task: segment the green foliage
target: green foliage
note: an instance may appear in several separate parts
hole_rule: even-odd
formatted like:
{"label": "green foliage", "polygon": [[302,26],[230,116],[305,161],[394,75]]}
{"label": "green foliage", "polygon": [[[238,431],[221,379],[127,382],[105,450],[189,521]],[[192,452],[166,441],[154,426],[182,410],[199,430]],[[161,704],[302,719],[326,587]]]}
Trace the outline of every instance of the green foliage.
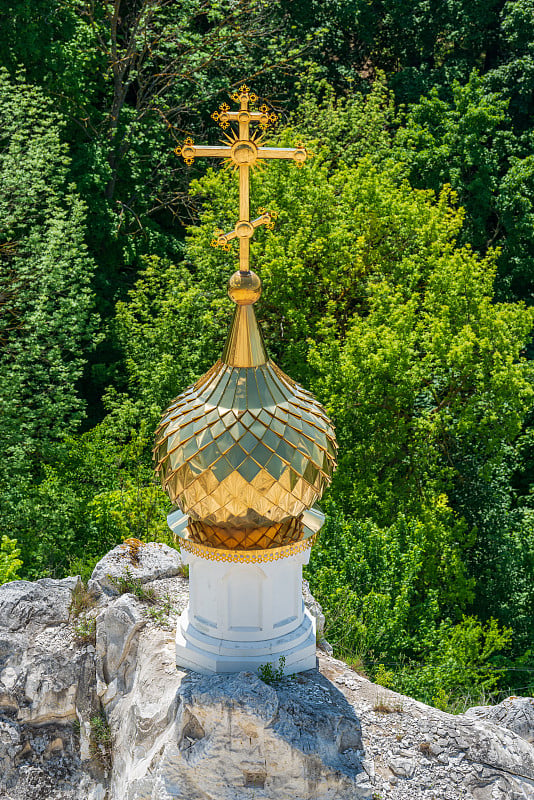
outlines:
{"label": "green foliage", "polygon": [[[113,3],[65,0],[24,0],[20,3],[8,3],[1,17],[6,24],[0,48],[0,67],[5,64],[12,78],[21,67],[30,83],[41,86],[65,121],[63,133],[70,146],[69,177],[91,212],[84,221],[86,242],[98,266],[94,274],[95,307],[104,321],[112,319],[116,300],[124,299],[146,254],[182,259],[183,219],[190,220],[195,210],[187,194],[189,172],[172,150],[186,134],[203,132],[209,113],[249,76],[261,75],[264,95],[283,96],[301,68],[313,37],[283,25],[277,5],[263,0],[217,0],[208,4],[181,0],[172,3],[146,0],[133,4],[123,0]],[[101,340],[90,355],[84,374],[76,388],[88,402],[88,417],[91,427],[103,417],[102,395],[110,385],[123,390],[125,377],[112,325],[103,325]]]}
{"label": "green foliage", "polygon": [[166,524],[166,516],[169,512],[169,502],[161,490],[157,489],[150,461],[149,445],[152,435],[139,420],[139,414],[135,406],[125,403],[120,411],[111,412],[101,424],[85,434],[67,438],[57,445],[54,458],[44,466],[44,479],[34,484],[27,481],[18,484],[11,509],[3,508],[6,527],[18,536],[27,576],[37,578],[44,574],[63,575],[70,571],[82,574],[85,579],[89,577],[96,562],[108,550],[126,538],[135,537],[172,544],[170,532]]}
{"label": "green foliage", "polygon": [[284,0],[282,6],[300,31],[318,31],[321,56],[317,55],[316,60],[328,78],[345,91],[355,82],[370,78],[378,67],[388,73],[399,100],[413,102],[436,85],[449,85],[455,78],[464,80],[474,67],[483,69],[492,65],[499,56],[499,13],[503,4],[498,0],[451,0],[430,6],[425,0],[335,0],[326,4],[318,0]]}
{"label": "green foliage", "polygon": [[487,692],[495,688],[505,672],[495,660],[495,655],[509,648],[513,631],[498,626],[496,620],[491,619],[484,625],[477,619],[471,616],[464,616],[460,622],[454,625],[445,620],[426,640],[422,641],[420,653],[421,663],[414,666],[408,663],[395,672],[395,689],[441,707],[449,707],[461,697],[478,692]]}
{"label": "green foliage", "polygon": [[91,577],[95,567],[101,557],[101,553],[97,555],[89,556],[82,555],[68,558],[66,556],[67,566],[67,571],[69,575],[79,575],[83,583],[86,584]]}
{"label": "green foliage", "polygon": [[531,136],[511,128],[509,115],[510,97],[487,77],[473,72],[465,84],[454,82],[450,88],[452,96],[441,97],[438,88],[411,107],[405,118],[405,125],[399,128],[396,141],[410,169],[411,178],[415,185],[433,188],[438,191],[445,182],[452,185],[466,209],[466,226],[461,237],[483,252],[491,245],[502,244],[497,288],[502,297],[531,300],[531,254],[534,244],[530,214],[533,200],[531,166]]}
{"label": "green foliage", "polygon": [[[496,615],[501,623],[514,629],[513,648],[515,654],[523,653],[530,645],[534,631],[534,599],[532,577],[534,562],[532,512],[529,493],[522,498],[515,496],[511,488],[514,467],[524,463],[517,450],[517,445],[503,448],[503,458],[500,464],[487,464],[483,454],[479,453],[476,443],[460,442],[462,449],[451,454],[458,469],[458,475],[450,495],[452,505],[476,533],[476,538],[466,554],[467,570],[477,580],[477,589],[470,610],[485,619]],[[518,441],[526,445],[527,436],[522,436]]]}
{"label": "green foliage", "polygon": [[[0,243],[0,283],[8,286],[8,314],[1,317],[0,322],[7,322],[0,334],[3,344],[0,360],[0,437],[3,453],[0,480],[3,501],[0,513],[0,525],[20,538],[19,544],[27,567],[32,568],[26,541],[35,535],[33,514],[28,505],[28,494],[39,480],[43,460],[53,457],[59,437],[76,429],[83,417],[84,406],[75,387],[87,362],[84,354],[93,344],[96,320],[92,311],[93,299],[90,284],[94,264],[84,244],[85,207],[68,181],[68,152],[61,140],[62,120],[43,93],[18,78],[10,81],[4,69],[0,69],[0,211],[3,221]],[[80,503],[79,496],[71,499],[58,489],[61,504]]]}
{"label": "green foliage", "polygon": [[95,742],[99,744],[111,744],[111,735],[109,725],[103,713],[91,718],[92,735]]}
{"label": "green foliage", "polygon": [[101,713],[90,718],[91,731],[90,736],[89,750],[91,757],[97,761],[101,767],[108,771],[111,767],[112,761],[112,737],[110,727],[103,710]]}
{"label": "green foliage", "polygon": [[272,664],[268,663],[260,665],[258,669],[258,675],[262,681],[269,685],[272,685],[280,681],[284,678],[284,672],[286,659],[284,655],[279,658],[279,665],[275,669]]}
{"label": "green foliage", "polygon": [[223,269],[204,271],[197,275],[191,263],[174,264],[168,260],[152,257],[146,260],[146,265],[134,287],[129,293],[128,302],[119,302],[117,306],[116,326],[118,339],[124,349],[131,388],[152,417],[155,424],[163,407],[180,391],[201,375],[218,357],[221,345],[221,331],[229,319],[230,308],[224,292],[225,275]]}
{"label": "green foliage", "polygon": [[349,97],[337,96],[331,84],[323,79],[317,79],[316,71],[312,69],[302,77],[302,83],[298,87],[301,94],[300,101],[292,116],[292,123],[297,129],[327,148],[328,158],[335,164],[339,161],[354,167],[364,154],[379,162],[384,162],[389,158],[392,144],[391,128],[395,120],[395,107],[393,94],[388,87],[383,73],[379,73],[365,94],[354,93]]}
{"label": "green foliage", "polygon": [[[236,181],[200,160],[189,170],[171,152],[187,133],[211,142],[219,136],[207,114],[248,76],[290,124],[271,143],[292,144],[304,136],[316,156],[298,172],[291,163],[273,163],[253,184],[252,211],[261,206],[280,213],[274,233],[259,228],[252,243],[252,261],[262,278],[265,293],[257,307],[270,353],[281,366],[318,395],[334,418],[341,447],[340,466],[325,502],[331,518],[312,556],[308,576],[327,613],[328,635],[341,653],[362,660],[373,677],[450,710],[460,703],[459,694],[494,693],[510,674],[522,683],[533,665],[530,645],[534,631],[533,459],[531,342],[532,315],[517,299],[532,305],[534,173],[532,151],[534,52],[532,0],[454,0],[429,10],[427,3],[384,0],[193,2],[102,3],[25,0],[5,5],[0,53],[0,345],[0,440],[2,444],[0,580],[79,572],[86,579],[101,554],[126,538],[171,542],[165,519],[169,504],[154,479],[149,448],[161,409],[218,358],[232,309],[224,290],[233,259],[209,247],[214,227],[232,228],[238,206]],[[164,620],[165,608],[151,607],[156,622]],[[184,219],[194,223],[184,242]]]}
{"label": "green foliage", "polygon": [[500,266],[502,291],[510,297],[523,298],[532,305],[532,283],[533,275],[531,266],[534,253],[534,158],[522,148],[518,148],[518,154],[510,157],[508,170],[501,180],[495,205],[502,231],[503,249]]}
{"label": "green foliage", "polygon": [[375,673],[374,678],[374,682],[379,685],[385,688],[392,688],[394,684],[394,672],[390,670],[386,670],[383,664],[380,663]]}
{"label": "green foliage", "polygon": [[146,588],[140,579],[134,577],[130,569],[126,567],[123,575],[116,578],[110,576],[110,580],[120,594],[130,593],[139,599],[150,604],[156,604],[158,599],[153,587]]}
{"label": "green foliage", "polygon": [[[478,257],[470,247],[456,244],[465,218],[449,188],[439,195],[411,188],[387,146],[390,109],[387,93],[380,84],[366,101],[339,103],[321,89],[321,116],[312,92],[307,93],[299,125],[318,118],[312,133],[327,138],[313,161],[297,173],[288,165],[271,166],[253,186],[253,204],[268,206],[280,212],[274,233],[260,232],[252,247],[253,260],[262,252],[260,267],[265,291],[257,309],[270,349],[281,366],[319,394],[335,418],[340,444],[340,466],[329,495],[345,511],[326,531],[313,553],[309,575],[328,616],[328,635],[345,654],[362,654],[368,659],[419,659],[427,656],[422,642],[437,639],[443,619],[450,619],[448,631],[462,630],[460,616],[472,606],[479,572],[470,569],[476,550],[484,550],[484,531],[479,532],[472,514],[462,518],[458,486],[467,494],[506,467],[506,447],[516,438],[532,396],[531,369],[520,356],[534,316],[522,306],[492,302],[495,254]],[[200,225],[190,231],[184,267],[152,259],[118,313],[119,328],[139,401],[149,411],[209,367],[223,342],[216,335],[230,307],[221,290],[228,258],[209,248],[213,227],[230,225],[237,203],[236,189],[227,174],[210,172],[191,189],[205,201]],[[467,471],[462,457],[473,448],[480,456],[475,469]],[[342,146],[332,136],[337,127],[347,143],[346,164]],[[298,130],[286,131],[282,143],[296,139]],[[430,677],[420,690],[431,700]]]}
{"label": "green foliage", "polygon": [[2,535],[0,545],[0,585],[20,578],[19,571],[23,565],[23,561],[19,557],[21,552],[17,545],[16,539],[10,539],[7,535]]}
{"label": "green foliage", "polygon": [[94,31],[80,12],[80,5],[69,0],[52,0],[42,3],[37,0],[17,0],[13,2],[3,2],[2,14],[3,34],[0,44],[0,62],[13,76],[22,65],[29,82],[43,85],[71,111],[87,102],[87,93],[93,89],[95,68],[97,64]]}
{"label": "green foliage", "polygon": [[74,624],[74,633],[77,642],[81,644],[91,644],[95,645],[96,641],[96,619],[93,617],[88,617],[85,615],[81,615]]}
{"label": "green foliage", "polygon": [[[454,196],[445,188],[436,202],[431,192],[415,192],[404,179],[403,171],[387,160],[380,165],[363,156],[356,168],[331,159],[326,145],[310,164],[290,175],[291,165],[282,165],[265,172],[260,185],[253,187],[254,204],[273,207],[280,213],[275,231],[251,246],[253,264],[262,249],[261,270],[265,298],[257,306],[270,351],[285,370],[316,391],[334,415],[341,447],[340,465],[334,483],[334,493],[363,517],[370,515],[389,525],[398,511],[436,505],[438,495],[448,493],[455,472],[448,455],[460,437],[480,443],[487,464],[501,460],[503,444],[516,438],[532,395],[529,364],[519,358],[533,320],[532,313],[518,305],[492,303],[495,256],[478,257],[468,246],[460,247],[455,243],[462,226],[463,214],[454,207]],[[201,274],[214,275],[225,257],[206,247],[215,223],[226,226],[235,205],[235,190],[227,174],[211,173],[191,188],[208,196],[201,224],[191,232],[187,250]]]}
{"label": "green foliage", "polygon": [[[491,620],[485,625],[473,616],[464,616],[456,621],[447,616],[451,611],[457,613],[471,598],[472,582],[454,572],[465,569],[448,543],[435,543],[430,535],[426,540],[421,525],[400,523],[385,531],[369,523],[359,525],[329,518],[324,533],[313,551],[308,574],[313,592],[323,607],[327,621],[325,635],[341,656],[358,653],[373,680],[380,685],[411,695],[431,704],[437,696],[449,707],[462,696],[493,689],[506,672],[496,656],[510,647],[512,631]],[[456,584],[448,585],[449,597],[439,589],[456,578]],[[433,575],[432,560],[441,562]]]}
{"label": "green foliage", "polygon": [[129,481],[118,489],[97,494],[90,502],[88,508],[91,516],[100,531],[106,538],[113,539],[119,536],[124,540],[132,536],[137,538],[151,536],[158,541],[165,540],[170,536],[162,513],[167,505],[159,487],[151,483],[147,486],[134,485]]}
{"label": "green foliage", "polygon": [[0,359],[0,440],[4,443],[3,474],[33,470],[36,459],[47,453],[58,436],[74,430],[83,416],[83,405],[76,391],[76,383],[81,377],[85,362],[84,353],[92,344],[96,321],[92,311],[93,300],[90,284],[94,264],[83,241],[86,209],[68,181],[68,153],[61,141],[62,120],[42,93],[18,79],[12,82],[4,70],[0,70],[0,212],[3,222],[0,238],[0,280],[10,286],[11,315],[17,322],[3,333],[4,345]]}
{"label": "green foliage", "polygon": [[312,590],[322,605],[327,619],[326,638],[342,653],[359,654],[372,661],[384,662],[412,656],[419,652],[420,643],[425,631],[434,629],[439,622],[440,612],[463,607],[472,596],[473,582],[467,578],[462,560],[458,532],[446,524],[452,515],[442,501],[442,506],[424,520],[400,518],[394,525],[384,529],[369,521],[364,523],[343,519],[339,514],[328,519],[319,542],[312,552],[308,574]]}
{"label": "green foliage", "polygon": [[532,35],[532,24],[534,20],[534,6],[531,0],[508,0],[504,5],[500,15],[500,51],[487,72],[487,79],[492,88],[499,91],[510,100],[510,119],[516,128],[522,130],[531,128],[531,117],[533,105],[532,90],[532,83],[534,76],[534,43]]}
{"label": "green foliage", "polygon": [[408,149],[406,157],[410,165],[412,177],[419,185],[439,190],[444,183],[450,183],[459,194],[460,200],[468,210],[466,239],[476,246],[483,248],[489,235],[489,218],[494,209],[494,194],[498,186],[502,161],[508,155],[513,142],[506,134],[505,128],[508,99],[497,92],[491,92],[483,78],[474,71],[465,85],[455,81],[452,86],[452,99],[441,99],[437,88],[410,109],[405,126],[400,128],[397,137],[399,144]]}

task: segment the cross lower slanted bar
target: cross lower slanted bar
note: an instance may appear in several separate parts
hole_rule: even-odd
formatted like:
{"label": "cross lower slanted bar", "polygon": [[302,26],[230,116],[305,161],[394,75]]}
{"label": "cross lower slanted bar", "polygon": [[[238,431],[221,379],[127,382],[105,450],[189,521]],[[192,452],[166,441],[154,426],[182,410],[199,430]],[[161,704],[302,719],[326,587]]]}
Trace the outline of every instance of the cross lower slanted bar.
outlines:
{"label": "cross lower slanted bar", "polygon": [[[222,104],[219,111],[211,115],[225,131],[233,121],[239,123],[239,135],[231,131],[231,135],[225,134],[228,144],[216,146],[195,145],[191,139],[187,139],[183,145],[175,149],[175,153],[182,156],[187,164],[192,164],[195,157],[209,157],[224,158],[239,171],[239,196],[240,200],[239,219],[233,231],[226,234],[218,232],[213,244],[229,249],[229,242],[238,237],[240,246],[239,257],[239,268],[241,272],[249,272],[250,239],[256,228],[264,224],[272,228],[275,216],[272,212],[263,213],[256,220],[250,221],[250,169],[259,166],[265,159],[291,159],[300,167],[310,155],[304,146],[293,148],[262,147],[262,136],[268,125],[277,119],[276,115],[270,112],[267,106],[262,105],[259,111],[249,111],[249,104],[257,102],[257,96],[250,92],[247,86],[242,86],[231,98],[240,104],[240,110],[231,111],[227,104]],[[262,133],[250,135],[250,123],[258,123]]]}

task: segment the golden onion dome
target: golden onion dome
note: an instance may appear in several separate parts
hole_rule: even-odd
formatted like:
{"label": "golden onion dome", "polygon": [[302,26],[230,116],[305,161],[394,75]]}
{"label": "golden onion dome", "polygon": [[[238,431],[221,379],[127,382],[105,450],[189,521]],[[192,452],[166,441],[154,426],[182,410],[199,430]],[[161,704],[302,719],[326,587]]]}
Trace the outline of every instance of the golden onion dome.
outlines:
{"label": "golden onion dome", "polygon": [[297,541],[302,535],[301,514],[321,496],[333,473],[337,448],[333,427],[324,409],[313,396],[285,374],[268,358],[253,307],[261,293],[261,280],[252,272],[236,272],[229,280],[228,293],[237,306],[222,357],[202,378],[176,398],[164,414],[156,433],[154,459],[163,487],[172,501],[189,517],[189,537],[202,544],[233,549],[274,547]]}

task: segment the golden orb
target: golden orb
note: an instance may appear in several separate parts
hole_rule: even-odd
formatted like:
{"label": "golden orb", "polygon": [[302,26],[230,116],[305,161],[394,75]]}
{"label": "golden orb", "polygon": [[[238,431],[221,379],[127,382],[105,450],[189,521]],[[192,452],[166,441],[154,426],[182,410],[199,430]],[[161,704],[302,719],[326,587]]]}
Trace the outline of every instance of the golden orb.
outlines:
{"label": "golden orb", "polygon": [[255,303],[261,295],[261,281],[258,275],[251,271],[247,272],[236,271],[230,278],[228,284],[228,294],[231,300],[238,305],[250,305]]}

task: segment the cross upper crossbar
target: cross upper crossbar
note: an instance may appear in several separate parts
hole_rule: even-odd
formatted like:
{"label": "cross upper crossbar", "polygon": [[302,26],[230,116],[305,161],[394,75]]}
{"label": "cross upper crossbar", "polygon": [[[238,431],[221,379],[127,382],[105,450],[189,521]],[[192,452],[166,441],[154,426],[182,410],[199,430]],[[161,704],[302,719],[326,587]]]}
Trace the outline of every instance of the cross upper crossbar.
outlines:
{"label": "cross upper crossbar", "polygon": [[[182,156],[187,164],[192,164],[195,157],[210,157],[223,158],[239,172],[239,194],[240,198],[239,219],[233,231],[225,234],[219,230],[212,244],[229,249],[229,242],[238,237],[240,246],[239,259],[239,268],[241,272],[249,272],[250,241],[255,229],[263,224],[273,227],[275,215],[271,212],[262,213],[257,219],[250,221],[250,170],[261,165],[265,159],[292,159],[300,168],[310,155],[304,146],[293,148],[266,147],[262,145],[263,135],[269,125],[277,120],[277,116],[263,104],[258,111],[249,110],[249,103],[254,104],[258,98],[247,86],[243,86],[231,98],[240,104],[239,110],[231,111],[229,106],[224,102],[212,116],[224,130],[230,126],[230,122],[239,122],[239,133],[224,134],[227,144],[223,142],[219,146],[197,145],[189,138],[180,146],[175,149],[175,153]],[[250,135],[250,123],[258,123],[262,133]]]}

